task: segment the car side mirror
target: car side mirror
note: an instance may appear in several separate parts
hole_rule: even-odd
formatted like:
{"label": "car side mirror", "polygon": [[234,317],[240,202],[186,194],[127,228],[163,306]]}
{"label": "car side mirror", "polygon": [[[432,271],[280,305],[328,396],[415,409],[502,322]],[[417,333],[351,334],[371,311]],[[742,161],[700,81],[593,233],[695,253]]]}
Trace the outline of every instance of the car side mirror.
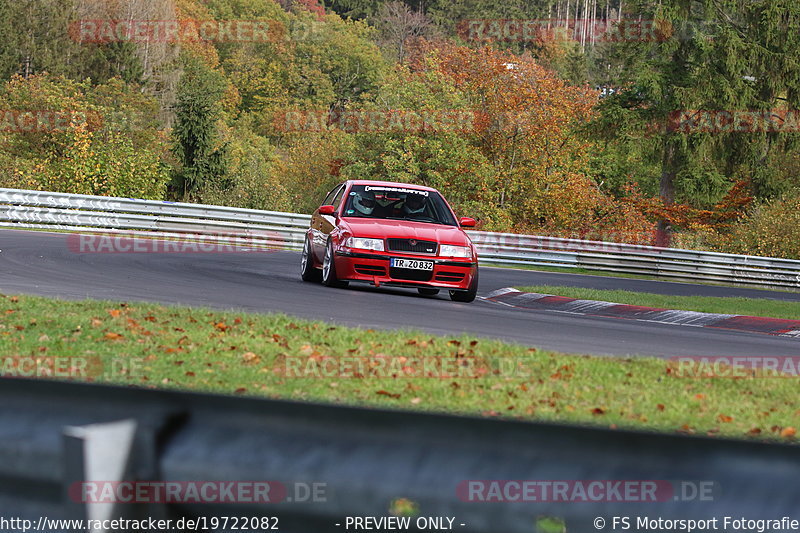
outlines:
{"label": "car side mirror", "polygon": [[468,217],[462,217],[459,219],[459,223],[461,227],[466,227],[470,228],[475,226],[476,224],[476,220],[472,218]]}
{"label": "car side mirror", "polygon": [[323,205],[318,210],[320,215],[333,215],[335,212],[335,207],[332,205]]}

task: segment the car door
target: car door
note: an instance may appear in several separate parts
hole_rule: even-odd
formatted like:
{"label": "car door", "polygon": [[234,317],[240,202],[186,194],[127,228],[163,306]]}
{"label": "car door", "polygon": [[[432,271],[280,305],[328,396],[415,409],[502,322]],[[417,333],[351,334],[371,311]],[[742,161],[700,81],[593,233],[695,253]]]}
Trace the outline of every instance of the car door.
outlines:
{"label": "car door", "polygon": [[[337,215],[321,215],[318,207],[312,215],[311,226],[311,235],[312,251],[318,263],[322,261],[325,251],[325,247],[327,243],[328,235],[336,228]],[[337,199],[340,205],[344,190],[345,183],[335,186],[326,196],[321,205],[334,205],[338,210]]]}

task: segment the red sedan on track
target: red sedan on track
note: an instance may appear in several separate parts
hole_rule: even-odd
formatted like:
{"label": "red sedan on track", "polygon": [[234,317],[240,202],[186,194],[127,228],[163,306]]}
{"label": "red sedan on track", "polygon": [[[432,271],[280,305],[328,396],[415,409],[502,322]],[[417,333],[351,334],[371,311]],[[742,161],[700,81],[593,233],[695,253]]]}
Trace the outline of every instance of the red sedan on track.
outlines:
{"label": "red sedan on track", "polygon": [[478,285],[478,266],[475,248],[462,228],[475,226],[475,220],[467,217],[458,218],[439,192],[433,188],[403,183],[358,180],[344,182],[333,189],[312,216],[311,225],[305,236],[301,262],[301,278],[306,281],[321,281],[328,286],[344,287],[351,281],[383,285],[414,287],[423,295],[436,295],[441,288],[448,290],[452,300],[469,303],[475,299]]}

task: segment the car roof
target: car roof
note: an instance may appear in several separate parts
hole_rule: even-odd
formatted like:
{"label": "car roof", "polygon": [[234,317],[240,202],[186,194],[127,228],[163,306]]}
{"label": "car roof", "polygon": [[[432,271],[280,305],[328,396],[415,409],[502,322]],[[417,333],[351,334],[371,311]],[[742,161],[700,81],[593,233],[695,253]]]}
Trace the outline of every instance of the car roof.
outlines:
{"label": "car roof", "polygon": [[354,185],[368,185],[377,186],[400,187],[412,188],[422,190],[434,192],[439,192],[434,188],[421,185],[401,182],[396,182],[372,180],[350,180],[350,183]]}

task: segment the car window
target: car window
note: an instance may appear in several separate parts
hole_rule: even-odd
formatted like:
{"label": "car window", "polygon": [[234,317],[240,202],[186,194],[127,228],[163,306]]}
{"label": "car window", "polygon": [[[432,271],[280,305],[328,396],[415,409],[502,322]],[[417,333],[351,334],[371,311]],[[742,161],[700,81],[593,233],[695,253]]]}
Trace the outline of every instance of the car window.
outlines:
{"label": "car window", "polygon": [[339,193],[343,186],[343,184],[340,184],[335,187],[328,193],[323,201],[320,205],[332,205],[333,198],[334,198],[338,191]]}
{"label": "car window", "polygon": [[458,225],[446,203],[438,192],[406,187],[396,186],[353,185],[348,195],[342,217],[352,217],[403,220],[454,226]]}
{"label": "car window", "polygon": [[343,194],[344,194],[345,187],[341,187],[333,199],[331,205],[332,205],[338,210],[339,207],[341,203]]}

